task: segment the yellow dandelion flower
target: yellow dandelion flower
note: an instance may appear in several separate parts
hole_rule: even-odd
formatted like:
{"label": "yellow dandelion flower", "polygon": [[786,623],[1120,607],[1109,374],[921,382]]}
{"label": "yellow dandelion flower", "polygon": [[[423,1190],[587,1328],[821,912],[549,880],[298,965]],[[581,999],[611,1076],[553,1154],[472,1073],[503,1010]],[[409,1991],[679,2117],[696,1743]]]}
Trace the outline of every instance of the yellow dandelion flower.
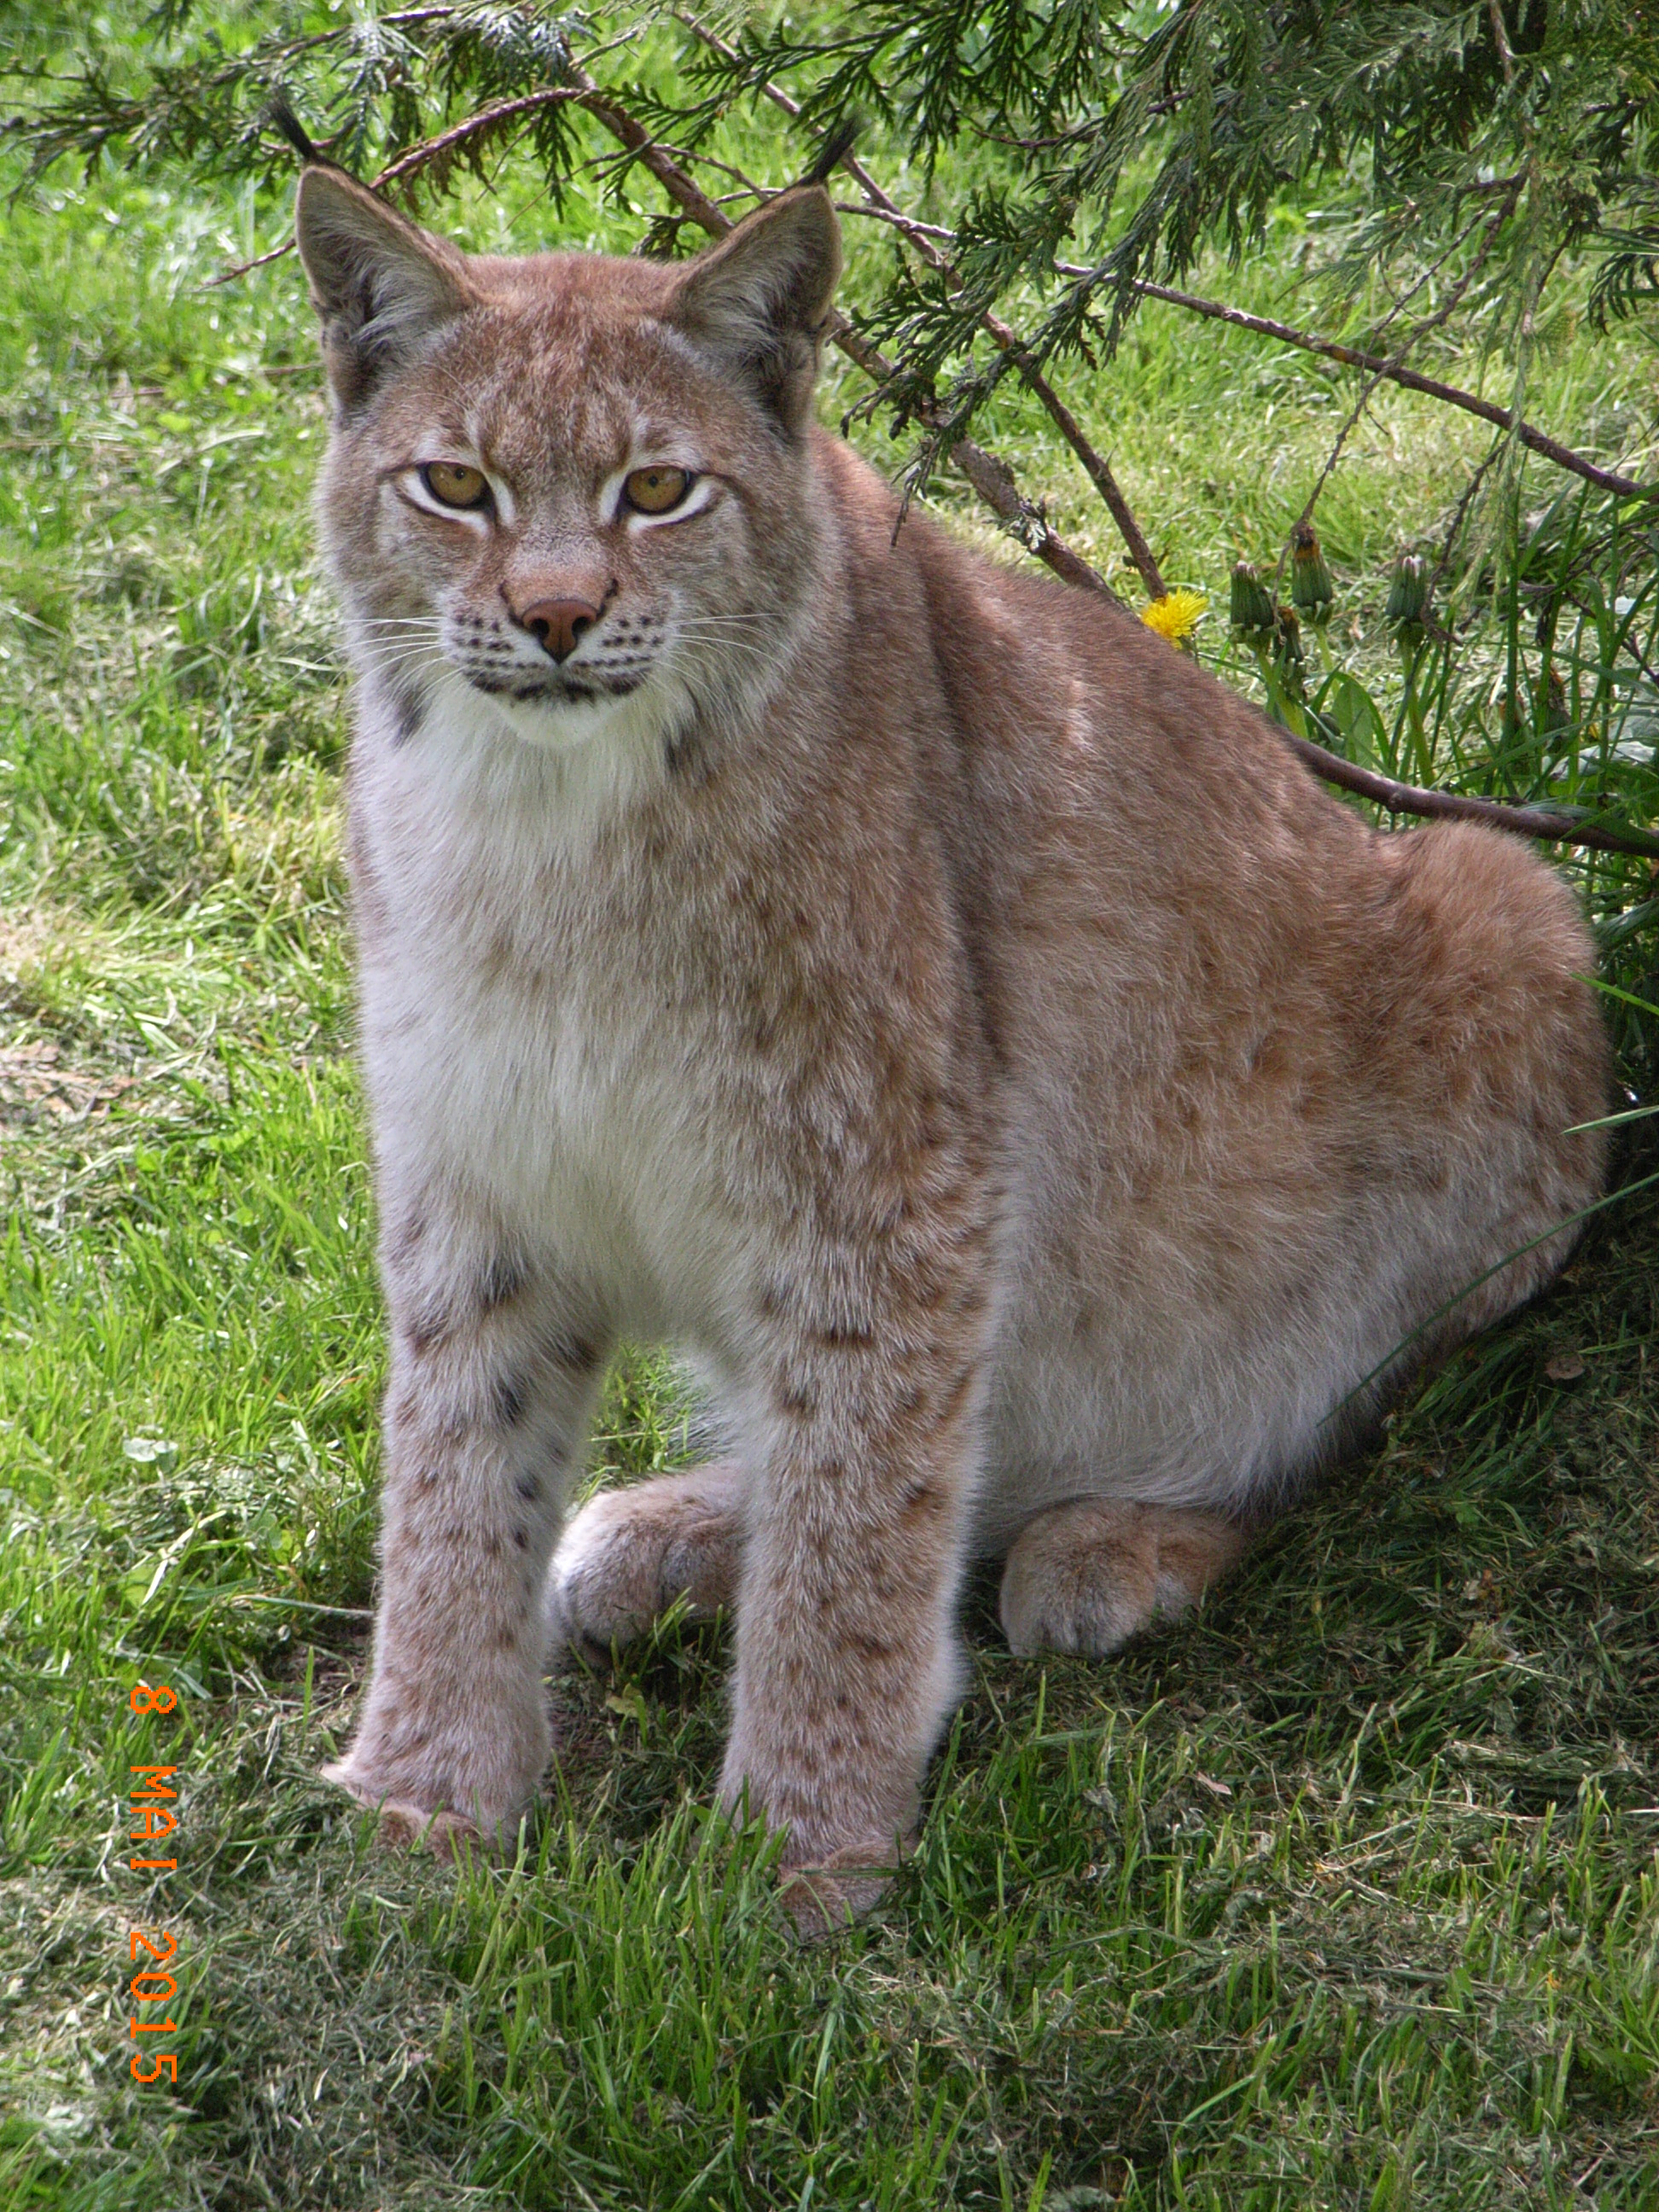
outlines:
{"label": "yellow dandelion flower", "polygon": [[1179,647],[1189,638],[1208,605],[1206,595],[1183,586],[1150,602],[1141,611],[1140,620],[1170,644]]}

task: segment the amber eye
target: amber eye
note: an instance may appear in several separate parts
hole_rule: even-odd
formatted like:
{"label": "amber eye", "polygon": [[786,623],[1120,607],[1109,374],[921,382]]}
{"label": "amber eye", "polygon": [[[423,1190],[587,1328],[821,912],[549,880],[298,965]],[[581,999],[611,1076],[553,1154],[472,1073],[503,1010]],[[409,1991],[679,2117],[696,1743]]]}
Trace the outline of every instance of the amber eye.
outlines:
{"label": "amber eye", "polygon": [[650,514],[665,514],[683,501],[693,481],[690,472],[682,468],[654,465],[635,470],[626,477],[623,489],[628,504],[637,511]]}
{"label": "amber eye", "polygon": [[445,460],[427,465],[419,471],[425,489],[443,505],[461,509],[476,509],[487,504],[489,495],[488,483],[481,470]]}

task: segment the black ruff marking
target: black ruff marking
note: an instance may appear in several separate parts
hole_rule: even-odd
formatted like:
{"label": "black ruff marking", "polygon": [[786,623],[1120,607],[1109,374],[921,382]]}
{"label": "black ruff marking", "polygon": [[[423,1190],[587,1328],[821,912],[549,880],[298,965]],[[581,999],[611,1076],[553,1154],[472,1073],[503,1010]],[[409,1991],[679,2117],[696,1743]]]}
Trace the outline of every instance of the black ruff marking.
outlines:
{"label": "black ruff marking", "polygon": [[701,765],[701,749],[695,726],[668,738],[665,742],[665,765],[670,776],[684,779],[694,774]]}
{"label": "black ruff marking", "polygon": [[393,691],[392,702],[394,717],[393,745],[402,745],[410,742],[419,733],[424,724],[426,708],[423,697],[417,692],[399,688]]}

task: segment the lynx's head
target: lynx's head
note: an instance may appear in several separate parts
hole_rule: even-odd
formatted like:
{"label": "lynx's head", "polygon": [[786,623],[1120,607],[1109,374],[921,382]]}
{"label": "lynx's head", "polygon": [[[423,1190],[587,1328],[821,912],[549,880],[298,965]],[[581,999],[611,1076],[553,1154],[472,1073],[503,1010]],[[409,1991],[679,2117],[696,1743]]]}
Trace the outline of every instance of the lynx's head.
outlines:
{"label": "lynx's head", "polygon": [[329,562],[344,605],[354,664],[400,739],[448,722],[564,750],[616,735],[663,748],[700,720],[729,720],[771,688],[813,570],[808,430],[817,353],[840,263],[836,223],[827,192],[807,185],[781,194],[699,258],[677,266],[568,252],[513,259],[471,257],[418,228],[337,172],[314,167],[301,178],[297,240],[321,323],[334,421],[319,502]]}

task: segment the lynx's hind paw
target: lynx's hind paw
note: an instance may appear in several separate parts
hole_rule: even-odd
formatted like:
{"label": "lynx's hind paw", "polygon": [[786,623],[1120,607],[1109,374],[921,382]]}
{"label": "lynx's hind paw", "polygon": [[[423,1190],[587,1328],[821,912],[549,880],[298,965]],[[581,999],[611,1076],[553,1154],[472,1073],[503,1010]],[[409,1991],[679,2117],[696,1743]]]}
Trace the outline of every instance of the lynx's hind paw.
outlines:
{"label": "lynx's hind paw", "polygon": [[1106,1656],[1159,1618],[1173,1619],[1195,1603],[1243,1553],[1247,1539],[1237,1527],[1215,1514],[1102,1499],[1083,1499],[1040,1513],[1025,1528],[1009,1553],[1001,1587],[1000,1613],[1012,1650],[1024,1656],[1046,1650],[1091,1656]]}
{"label": "lynx's hind paw", "polygon": [[740,1561],[742,1478],[735,1463],[717,1462],[594,1497],[573,1519],[555,1553],[547,1585],[547,1623],[553,1646],[572,1645],[602,1664],[612,1648],[637,1639],[678,1599],[684,1597],[692,1618],[708,1618],[732,1602]]}

